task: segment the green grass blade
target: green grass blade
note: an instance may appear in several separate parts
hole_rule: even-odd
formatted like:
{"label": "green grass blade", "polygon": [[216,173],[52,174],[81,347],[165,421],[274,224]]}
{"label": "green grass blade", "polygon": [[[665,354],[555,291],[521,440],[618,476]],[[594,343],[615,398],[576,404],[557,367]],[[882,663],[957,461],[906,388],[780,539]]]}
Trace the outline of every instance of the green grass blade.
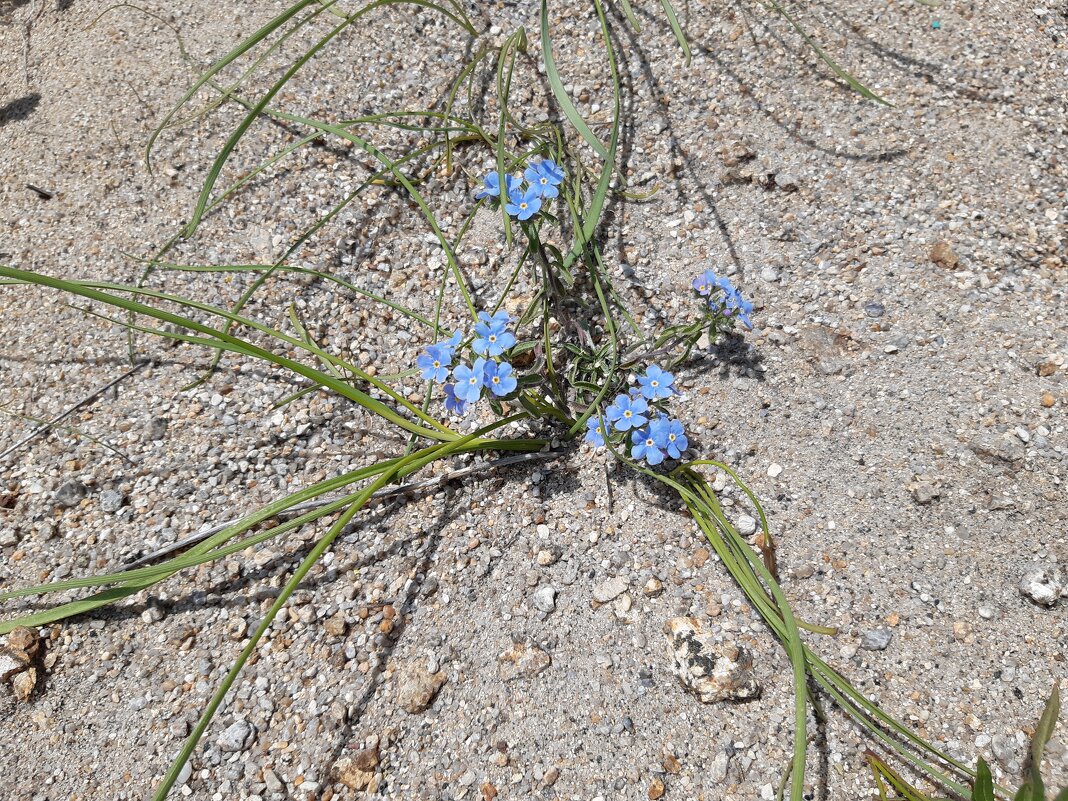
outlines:
{"label": "green grass blade", "polygon": [[898,801],[933,801],[932,799],[911,785],[896,772],[874,754],[869,752],[865,755],[878,781],[880,793],[884,794],[883,778],[900,794]]}
{"label": "green grass blade", "polygon": [[[350,484],[370,478],[391,467],[394,460],[388,460],[322,481],[272,502],[239,520],[201,543],[190,552],[203,553],[213,549],[268,520],[283,514],[294,506],[344,488]],[[149,579],[158,579],[160,576],[198,563],[183,561],[188,558],[188,553],[158,565],[108,574],[61,580],[42,585],[7,591],[0,594],[0,602],[20,597],[127,582],[137,582]]]}
{"label": "green grass blade", "polygon": [[1060,711],[1059,687],[1055,684],[1036,727],[1031,746],[1028,779],[1017,795],[1017,799],[1029,801],[1045,801],[1045,790],[1044,783],[1041,773],[1041,764],[1045,746],[1052,736]]}
{"label": "green grass blade", "polygon": [[506,133],[509,116],[508,104],[516,54],[526,49],[526,33],[521,28],[510,36],[500,50],[497,66],[497,93],[499,106],[498,129],[495,145],[496,163],[500,188],[500,200],[499,205],[505,237],[506,247],[510,247],[512,240],[512,222],[506,206],[507,196],[507,181],[505,177],[510,173],[512,163],[506,151]]}
{"label": "green grass blade", "polygon": [[865,98],[881,104],[890,106],[894,105],[869,89],[831,58],[802,27],[793,15],[775,0],[761,0],[787,21],[802,38],[805,42],[832,71],[836,76]]}
{"label": "green grass blade", "polygon": [[[409,4],[435,10],[463,26],[462,22],[450,12],[431,0],[374,0],[352,14],[347,16],[324,36],[292,63],[282,76],[264,93],[231,134],[211,165],[197,201],[192,218],[184,229],[184,237],[189,238],[199,225],[210,199],[212,191],[224,165],[246,132],[284,86],[325,47],[348,27],[372,10],[392,5]],[[304,0],[311,3],[315,0]],[[468,30],[473,35],[475,31]]]}
{"label": "green grass blade", "polygon": [[258,646],[260,640],[303,579],[370,497],[374,490],[384,486],[392,477],[392,473],[387,472],[367,488],[337,520],[303,560],[286,583],[211,699],[207,707],[153,796],[154,801],[164,801],[176,782],[179,775],[244,666]]}
{"label": "green grass blade", "polygon": [[972,797],[971,801],[996,801],[994,793],[994,787],[990,770],[985,760],[979,758],[977,766],[976,777],[973,786]]}
{"label": "green grass blade", "polygon": [[[583,222],[576,230],[576,242],[569,254],[565,258],[563,264],[565,269],[570,268],[584,251],[592,240],[599,224],[614,172],[619,138],[621,117],[621,89],[616,60],[604,11],[599,0],[594,0],[602,30],[602,36],[612,76],[614,105],[612,129],[609,147],[604,153],[604,162],[599,180]],[[543,0],[543,13],[545,6],[545,0]]]}
{"label": "green grass blade", "polygon": [[787,652],[792,667],[795,697],[794,742],[794,751],[790,785],[792,801],[803,801],[806,753],[807,749],[807,665],[799,630],[788,600],[771,573],[719,510],[714,494],[703,478],[694,472],[697,488],[705,494],[706,504],[711,500],[715,504],[710,507],[720,528],[748,560],[764,586],[771,594],[776,604],[784,626],[783,646]]}
{"label": "green grass blade", "polygon": [[301,562],[281,591],[222,682],[154,795],[154,801],[164,801],[176,782],[178,776],[192,754],[219,707],[261,639],[280,611],[312,567],[329,548],[356,514],[370,499],[375,491],[382,488],[398,474],[401,469],[416,462],[429,463],[449,456],[463,448],[477,443],[485,433],[513,421],[523,415],[512,415],[452,442],[435,445],[400,459],[364,490]]}
{"label": "green grass blade", "polygon": [[184,272],[207,273],[259,273],[274,269],[278,272],[308,275],[336,284],[372,301],[386,306],[408,318],[432,329],[435,327],[431,320],[406,306],[363,289],[331,273],[314,269],[282,264],[277,265],[259,264],[224,265],[196,265],[161,262],[158,265],[160,269]]}
{"label": "green grass blade", "polygon": [[184,107],[200,89],[218,73],[284,25],[306,8],[318,2],[318,0],[299,0],[247,38],[209,68],[187,91],[152,132],[146,145],[145,154],[146,163],[151,172],[151,152],[157,138],[170,123],[179,110]]}
{"label": "green grass blade", "polygon": [[[381,401],[330,375],[289,358],[254,345],[227,333],[181,316],[72,282],[0,265],[0,276],[24,283],[45,286],[146,316],[200,333],[205,337],[195,337],[175,332],[153,331],[162,336],[228,350],[271,363],[323,385],[410,432],[435,440],[447,441],[457,438],[456,434],[436,421],[433,430],[423,427],[402,416]],[[148,292],[127,287],[124,291]]]}
{"label": "green grass blade", "polygon": [[670,27],[683,53],[686,65],[689,66],[692,61],[692,54],[686,38],[675,12],[669,0],[661,0],[661,5]]}
{"label": "green grass blade", "polygon": [[[229,334],[229,328],[235,324],[249,327],[283,343],[302,349],[315,356],[325,363],[338,366],[354,374],[359,380],[367,382],[418,417],[425,423],[444,432],[450,430],[419,409],[402,395],[374,376],[352,364],[323,350],[310,340],[295,338],[253,319],[238,315],[221,308],[159,291],[104,282],[78,281],[72,283],[82,287],[103,290],[110,292],[126,292],[138,296],[144,296],[167,301],[214,315],[227,321],[227,328],[222,333]],[[175,337],[171,332],[153,331],[160,336]],[[348,386],[337,374],[333,372],[332,377]],[[211,345],[200,340],[199,344]]]}
{"label": "green grass blade", "polygon": [[641,26],[630,4],[629,0],[621,0],[621,5],[628,21],[636,32],[641,32]]}
{"label": "green grass blade", "polygon": [[564,88],[555,64],[549,32],[547,0],[541,0],[540,33],[543,60],[550,88],[560,107],[570,123],[601,159],[608,160],[609,152],[599,140],[578,112]]}

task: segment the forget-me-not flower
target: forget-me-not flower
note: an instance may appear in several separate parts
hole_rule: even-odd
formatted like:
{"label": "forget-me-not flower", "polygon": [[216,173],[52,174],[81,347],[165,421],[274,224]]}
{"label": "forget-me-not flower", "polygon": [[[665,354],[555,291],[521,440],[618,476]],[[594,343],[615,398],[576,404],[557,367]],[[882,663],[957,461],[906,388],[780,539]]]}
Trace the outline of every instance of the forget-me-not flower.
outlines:
{"label": "forget-me-not flower", "polygon": [[645,416],[648,409],[648,402],[642,397],[631,398],[626,395],[620,394],[606,410],[606,415],[616,430],[623,431],[634,428],[639,428],[647,423],[649,419]]}
{"label": "forget-me-not flower", "polygon": [[449,339],[438,344],[447,349],[450,357],[450,359],[459,345],[462,337],[460,331],[456,331]]}
{"label": "forget-me-not flower", "polygon": [[454,384],[450,383],[445,385],[444,389],[445,399],[445,408],[450,412],[461,416],[465,414],[466,410],[466,401],[456,396],[456,389]]}
{"label": "forget-me-not flower", "polygon": [[713,290],[719,286],[718,280],[714,272],[707,270],[692,281],[692,288],[702,296],[709,296]]}
{"label": "forget-me-not flower", "polygon": [[509,214],[517,217],[521,222],[529,219],[540,210],[542,203],[541,195],[536,187],[531,186],[524,190],[517,188],[509,191],[506,209]]}
{"label": "forget-me-not flower", "polygon": [[724,306],[728,297],[737,292],[736,288],[728,277],[717,278],[715,282],[717,287],[721,289],[724,294],[715,298],[710,298],[709,304],[714,307],[718,306],[720,307]]}
{"label": "forget-me-not flower", "polygon": [[[476,199],[481,199],[487,197],[499,198],[501,194],[500,177],[501,173],[494,171],[487,175],[483,180],[484,187],[475,194]],[[521,180],[512,175],[505,174],[506,197],[519,187]]]}
{"label": "forget-me-not flower", "polygon": [[506,329],[511,320],[510,316],[502,310],[495,313],[492,317],[486,312],[479,312],[480,322],[475,325],[475,336],[472,343],[472,348],[476,353],[496,357],[516,344],[516,337]]}
{"label": "forget-me-not flower", "polygon": [[425,350],[417,359],[417,364],[421,371],[421,379],[442,383],[447,379],[453,353],[447,342],[428,345]]}
{"label": "forget-me-not flower", "polygon": [[640,394],[650,400],[664,399],[672,396],[677,391],[673,385],[675,378],[672,373],[663,370],[656,364],[648,366],[645,376],[639,376]]}
{"label": "forget-me-not flower", "polygon": [[598,417],[592,416],[586,420],[587,432],[584,439],[599,448],[605,446],[605,432]]}
{"label": "forget-me-not flower", "polygon": [[559,196],[558,185],[563,182],[564,174],[562,168],[550,159],[543,159],[542,161],[529,165],[524,172],[524,176],[530,186],[536,189],[542,198],[550,199]]}
{"label": "forget-me-not flower", "polygon": [[504,396],[515,390],[517,386],[517,380],[513,373],[512,365],[507,362],[498,363],[491,360],[485,364],[484,376],[484,383],[495,396]]}
{"label": "forget-me-not flower", "polygon": [[726,312],[728,315],[733,314],[748,328],[752,328],[751,320],[749,316],[753,310],[753,304],[745,299],[739,290],[734,289],[734,291],[726,297]]}
{"label": "forget-me-not flower", "polygon": [[479,358],[474,361],[473,366],[461,365],[454,370],[454,376],[456,381],[455,396],[465,402],[476,403],[480,398],[484,382],[486,359]]}
{"label": "forget-me-not flower", "polygon": [[674,459],[679,459],[682,453],[688,449],[688,442],[683,425],[680,421],[661,415],[649,425],[649,433],[658,447],[666,451],[668,456]]}
{"label": "forget-me-not flower", "polygon": [[478,320],[495,325],[502,328],[507,326],[512,322],[512,318],[506,310],[499,309],[491,315],[484,311],[478,312]]}
{"label": "forget-me-not flower", "polygon": [[640,429],[632,432],[632,456],[637,459],[645,459],[650,466],[660,464],[665,459],[664,454],[649,429]]}

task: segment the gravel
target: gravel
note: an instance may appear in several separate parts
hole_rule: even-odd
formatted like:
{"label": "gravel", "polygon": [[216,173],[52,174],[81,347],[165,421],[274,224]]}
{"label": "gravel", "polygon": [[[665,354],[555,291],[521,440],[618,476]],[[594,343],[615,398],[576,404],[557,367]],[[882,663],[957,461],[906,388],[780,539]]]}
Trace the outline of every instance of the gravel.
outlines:
{"label": "gravel", "polygon": [[861,643],[861,647],[868,650],[877,651],[885,650],[889,645],[892,638],[893,632],[887,629],[874,629],[864,633]]}
{"label": "gravel", "polygon": [[1018,586],[1021,595],[1042,606],[1051,607],[1056,604],[1065,589],[1060,569],[1055,565],[1033,566],[1022,577]]}
{"label": "gravel", "polygon": [[61,484],[56,490],[54,496],[54,500],[56,505],[63,508],[70,508],[76,506],[85,498],[88,493],[88,488],[81,482],[74,480],[70,480]]}
{"label": "gravel", "polygon": [[557,589],[551,586],[546,586],[538,589],[533,595],[533,603],[536,608],[545,613],[551,613],[556,608],[556,603]]}
{"label": "gravel", "polygon": [[612,577],[596,585],[593,590],[593,600],[600,604],[606,604],[620,596],[627,591],[629,585],[626,579],[619,577]]}
{"label": "gravel", "polygon": [[233,723],[222,732],[217,741],[218,746],[223,752],[232,753],[246,750],[252,743],[255,737],[255,727],[246,720],[238,720]]}
{"label": "gravel", "polygon": [[[685,319],[692,275],[707,266],[728,274],[756,301],[755,330],[739,342],[701,349],[680,376],[679,407],[697,454],[729,463],[765,503],[785,590],[801,620],[839,629],[840,635],[805,639],[885,709],[966,762],[993,757],[998,783],[1016,785],[1033,725],[1055,680],[1064,685],[1065,603],[1036,604],[1017,589],[1033,566],[1066,571],[1068,311],[1065,295],[1065,18],[998,6],[931,11],[915,4],[874,8],[853,1],[802,9],[799,19],[831,53],[896,104],[880,107],[836,86],[786,23],[758,9],[720,11],[693,4],[679,16],[695,51],[689,68],[651,5],[634,37],[618,24],[629,114],[623,169],[633,192],[658,191],[641,204],[610,200],[605,255],[618,291],[649,325]],[[375,747],[381,761],[357,777],[390,799],[515,797],[643,798],[657,779],[669,798],[759,799],[789,759],[792,703],[789,663],[672,497],[583,447],[551,463],[473,476],[367,512],[308,576],[224,704],[183,780],[192,798],[359,798],[331,769],[342,758]],[[404,448],[349,405],[320,394],[275,407],[298,388],[280,373],[230,357],[201,385],[209,354],[138,338],[138,353],[155,361],[4,460],[0,492],[0,588],[103,571],[299,488]],[[141,158],[146,136],[200,68],[284,7],[272,2],[235,19],[231,8],[198,0],[155,19],[127,10],[86,3],[20,3],[0,11],[0,262],[70,277],[135,283],[148,256],[187,220],[211,158],[239,121],[236,105],[162,136],[149,174]],[[308,530],[195,569],[107,610],[43,629],[47,665],[27,703],[0,684],[2,797],[147,798],[279,587],[322,530]],[[318,56],[276,100],[288,110],[332,119],[379,107],[423,107],[447,94],[463,48],[430,12],[400,15],[383,8]],[[126,330],[85,315],[56,294],[0,286],[0,392],[10,413],[50,420],[128,369]],[[187,264],[268,263],[370,172],[362,153],[331,145],[306,149],[242,191],[173,255]],[[330,269],[360,287],[430,311],[443,261],[418,214],[391,187],[375,187],[293,255],[293,265]],[[292,275],[273,277],[245,311],[288,330],[291,305],[311,337],[384,374],[408,369],[426,333],[339,288]],[[673,617],[697,618],[712,641],[747,649],[764,692],[743,705],[702,704],[679,684],[661,627]],[[601,132],[611,100],[589,8],[576,3],[553,11],[557,58],[578,107]],[[450,232],[460,230],[477,176],[492,157],[457,148],[452,175],[433,173],[419,186]],[[828,798],[869,796],[862,739],[831,715]],[[494,218],[481,214],[469,230],[462,265],[483,299],[510,265]],[[149,286],[229,306],[251,278],[156,271]],[[257,122],[222,173],[230,181],[291,140],[294,130]],[[535,5],[480,6],[481,43],[538,26]],[[395,702],[406,664],[446,679],[426,710],[412,715]],[[531,122],[547,114],[546,89],[520,57],[511,109]],[[756,512],[723,472],[707,469],[730,521]],[[1049,786],[1068,785],[1068,735],[1056,729],[1045,766]],[[224,752],[218,740],[239,720],[256,731],[245,750]],[[11,417],[0,433],[0,452],[33,430],[33,420]],[[543,587],[559,589],[551,615],[531,604]],[[893,633],[885,652],[857,647],[873,632]],[[392,153],[411,140],[374,129]],[[71,481],[85,489],[66,506],[56,496]],[[450,301],[446,325],[463,319]]]}

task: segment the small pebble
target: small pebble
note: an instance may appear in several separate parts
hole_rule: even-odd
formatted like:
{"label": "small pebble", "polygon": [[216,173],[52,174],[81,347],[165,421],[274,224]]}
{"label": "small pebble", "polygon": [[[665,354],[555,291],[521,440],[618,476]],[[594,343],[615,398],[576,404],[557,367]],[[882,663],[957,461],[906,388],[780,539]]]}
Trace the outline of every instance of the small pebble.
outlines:
{"label": "small pebble", "polygon": [[888,646],[892,637],[892,631],[888,629],[873,629],[865,632],[862,638],[861,647],[867,650],[885,650]]}
{"label": "small pebble", "polygon": [[546,613],[551,613],[555,608],[555,600],[558,590],[551,586],[543,586],[534,592],[533,597],[533,605],[539,610]]}

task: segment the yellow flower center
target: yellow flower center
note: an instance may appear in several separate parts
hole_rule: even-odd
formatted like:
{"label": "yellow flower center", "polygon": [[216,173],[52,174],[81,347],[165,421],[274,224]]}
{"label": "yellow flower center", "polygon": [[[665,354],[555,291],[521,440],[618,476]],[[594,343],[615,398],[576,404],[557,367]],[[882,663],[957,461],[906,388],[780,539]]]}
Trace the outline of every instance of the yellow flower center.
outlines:
{"label": "yellow flower center", "polygon": [[493,380],[493,383],[498,384],[500,383],[500,379],[498,376],[494,376],[492,380]]}
{"label": "yellow flower center", "polygon": [[434,368],[438,368],[440,367],[440,363],[438,360],[434,360],[436,361],[433,361],[433,366]]}
{"label": "yellow flower center", "polygon": [[627,418],[631,418],[632,414],[628,409],[628,411],[624,411],[623,416]]}
{"label": "yellow flower center", "polygon": [[527,209],[528,205],[528,204],[524,202],[520,202],[519,207],[522,211],[523,210]]}

